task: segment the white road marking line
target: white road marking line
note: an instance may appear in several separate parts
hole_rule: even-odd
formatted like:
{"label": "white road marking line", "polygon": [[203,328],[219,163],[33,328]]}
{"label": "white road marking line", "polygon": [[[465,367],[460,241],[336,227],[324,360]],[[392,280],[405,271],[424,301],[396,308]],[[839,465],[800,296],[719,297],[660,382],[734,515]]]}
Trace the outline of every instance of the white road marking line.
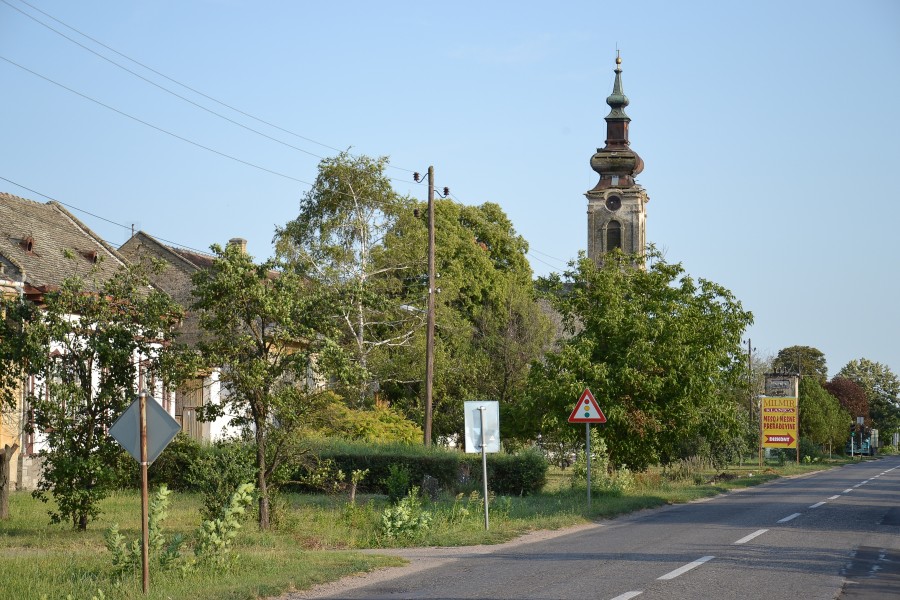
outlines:
{"label": "white road marking line", "polygon": [[844,493],[844,494],[852,492],[854,490],[851,488],[847,488],[849,489],[845,489],[842,493]]}
{"label": "white road marking line", "polygon": [[840,495],[834,495],[830,497],[826,500],[832,500],[836,499],[840,497]]}
{"label": "white road marking line", "polygon": [[658,580],[671,580],[693,569],[714,558],[714,556],[705,556],[701,558],[672,571],[658,578]]}
{"label": "white road marking line", "polygon": [[812,509],[817,508],[827,503],[823,501],[822,501],[809,506],[808,508]]}
{"label": "white road marking line", "polygon": [[768,529],[760,529],[744,537],[733,543],[736,545],[744,544],[750,541],[768,531]]}
{"label": "white road marking line", "polygon": [[799,516],[801,516],[801,513],[794,513],[776,522],[779,523],[784,523],[790,521]]}
{"label": "white road marking line", "polygon": [[863,485],[863,483],[859,483],[855,485],[854,484],[853,488],[857,488]]}
{"label": "white road marking line", "polygon": [[638,596],[644,592],[641,591],[629,591],[613,598],[610,600],[629,600]]}

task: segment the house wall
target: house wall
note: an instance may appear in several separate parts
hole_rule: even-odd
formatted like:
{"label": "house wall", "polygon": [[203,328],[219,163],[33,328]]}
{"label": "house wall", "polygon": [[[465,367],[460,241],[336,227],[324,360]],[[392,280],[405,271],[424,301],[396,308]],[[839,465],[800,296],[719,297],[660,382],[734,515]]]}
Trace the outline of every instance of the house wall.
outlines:
{"label": "house wall", "polygon": [[[27,435],[20,426],[18,434],[20,447],[17,460],[15,477],[17,489],[28,490],[36,489],[41,473],[41,460],[39,456],[40,451],[47,448],[46,436],[39,431],[35,432],[32,437],[32,443],[27,443]],[[161,381],[145,381],[140,369],[135,381],[137,389],[147,388],[152,398],[167,410],[170,415],[174,417],[175,402],[166,402],[173,393],[165,388]],[[44,394],[46,389],[44,379],[37,377],[25,381],[26,392],[32,394]],[[20,398],[19,417],[23,425],[28,409],[23,394]],[[92,376],[92,384],[95,389],[99,387],[100,373],[99,369],[95,369]],[[147,357],[135,352],[133,360],[137,364]],[[55,350],[62,351],[62,347],[56,345],[50,348],[51,353]]]}

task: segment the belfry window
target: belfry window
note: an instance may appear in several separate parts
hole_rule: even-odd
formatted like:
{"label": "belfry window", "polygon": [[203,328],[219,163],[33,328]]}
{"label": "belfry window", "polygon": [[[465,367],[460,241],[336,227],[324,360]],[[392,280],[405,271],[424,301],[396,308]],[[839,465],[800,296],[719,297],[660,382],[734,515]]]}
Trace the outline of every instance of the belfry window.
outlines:
{"label": "belfry window", "polygon": [[621,224],[617,221],[613,220],[607,225],[606,240],[606,252],[610,251],[616,248],[622,249]]}

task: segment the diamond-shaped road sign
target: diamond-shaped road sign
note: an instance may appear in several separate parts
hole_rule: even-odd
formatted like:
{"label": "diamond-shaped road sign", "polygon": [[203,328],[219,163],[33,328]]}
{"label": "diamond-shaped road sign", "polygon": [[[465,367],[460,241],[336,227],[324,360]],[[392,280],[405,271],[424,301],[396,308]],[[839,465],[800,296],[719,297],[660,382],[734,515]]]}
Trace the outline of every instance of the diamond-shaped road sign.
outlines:
{"label": "diamond-shaped road sign", "polygon": [[[146,399],[147,455],[147,462],[152,464],[181,429],[180,425],[161,405],[148,395]],[[140,400],[138,396],[109,429],[109,434],[140,463]]]}

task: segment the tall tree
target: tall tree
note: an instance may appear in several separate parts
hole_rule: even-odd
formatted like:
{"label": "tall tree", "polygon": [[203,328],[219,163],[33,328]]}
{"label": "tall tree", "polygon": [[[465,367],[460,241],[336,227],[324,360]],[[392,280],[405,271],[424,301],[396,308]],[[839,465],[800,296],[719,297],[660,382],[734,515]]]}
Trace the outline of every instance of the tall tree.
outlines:
{"label": "tall tree", "polygon": [[287,262],[288,268],[334,295],[336,313],[330,317],[342,332],[343,344],[352,357],[354,389],[353,395],[358,405],[366,403],[376,390],[375,379],[371,371],[372,355],[384,348],[406,345],[423,321],[424,313],[417,309],[421,304],[421,287],[426,261],[425,246],[406,253],[385,253],[384,236],[393,233],[398,244],[406,240],[397,227],[401,214],[412,215],[414,201],[395,192],[385,172],[388,162],[387,157],[375,158],[343,154],[321,161],[315,183],[301,202],[299,216],[276,231],[276,245],[279,256]]}
{"label": "tall tree", "polygon": [[[526,259],[527,244],[498,205],[489,202],[478,206],[465,206],[447,199],[435,202],[436,258],[439,292],[436,297],[436,331],[433,429],[437,437],[463,433],[462,402],[467,399],[494,399],[507,405],[519,400],[523,394],[531,362],[539,357],[553,338],[548,316],[541,311],[534,294],[530,267]],[[395,350],[379,358],[379,372],[387,373],[386,367],[399,368],[406,375],[384,386],[385,396],[415,419],[421,418],[420,383],[424,374],[424,331],[414,336],[412,346]],[[412,247],[425,248],[425,222],[420,219],[417,228],[400,221],[405,238],[418,236]],[[388,237],[388,252],[396,251],[394,237]]]}
{"label": "tall tree", "polygon": [[232,415],[232,424],[251,426],[256,448],[257,487],[259,495],[259,528],[269,528],[269,484],[273,474],[283,462],[294,431],[302,425],[305,412],[319,391],[307,380],[313,360],[323,370],[341,358],[333,339],[332,321],[322,316],[332,314],[333,308],[316,287],[311,287],[294,270],[275,271],[276,263],[271,261],[258,265],[240,248],[233,245],[223,249],[215,244],[212,249],[217,257],[209,269],[198,271],[193,278],[195,302],[193,308],[198,311],[201,328],[212,334],[199,344],[199,356],[204,366],[221,368],[221,382],[227,393],[220,405],[206,407],[205,420],[224,414]]}
{"label": "tall tree", "polygon": [[864,390],[869,403],[869,412],[874,427],[885,432],[893,432],[900,428],[900,380],[888,366],[865,358],[860,358],[849,362],[839,371],[838,376],[852,380]]}
{"label": "tall tree", "polygon": [[784,348],[779,351],[773,362],[773,368],[799,374],[804,377],[812,377],[821,383],[826,383],[828,372],[824,353],[816,348],[808,346],[795,346]]}
{"label": "tall tree", "polygon": [[738,403],[722,401],[723,392],[740,384],[742,357],[740,347],[741,334],[753,319],[731,292],[716,283],[690,277],[680,264],[667,264],[656,250],[650,249],[646,270],[632,266],[640,259],[613,252],[599,266],[583,256],[561,276],[554,275],[543,282],[571,337],[531,370],[528,400],[514,422],[521,428],[559,436],[578,436],[578,429],[565,422],[583,388],[590,387],[608,420],[601,430],[614,463],[638,469],[697,453],[703,444],[718,458],[744,434]]}
{"label": "tall tree", "polygon": [[844,444],[847,434],[847,428],[850,421],[850,415],[840,405],[837,399],[826,391],[815,377],[803,377],[799,385],[799,409],[800,419],[799,426],[800,436],[818,445],[831,447]]}
{"label": "tall tree", "polygon": [[[145,381],[177,384],[181,376],[167,348],[181,314],[180,308],[161,292],[151,289],[144,274],[134,268],[123,270],[103,284],[75,277],[64,282],[60,289],[45,295],[42,307],[15,299],[2,300],[5,317],[0,323],[0,382],[21,375],[35,377],[37,384],[28,390],[26,401],[34,413],[33,430],[44,436],[45,444],[40,451],[43,467],[35,496],[46,502],[52,497],[56,506],[49,511],[52,522],[72,521],[73,527],[82,530],[100,514],[99,502],[109,493],[116,481],[116,463],[122,449],[106,432],[135,396],[141,373]],[[3,395],[11,390],[0,386]]]}
{"label": "tall tree", "polygon": [[[859,416],[863,416],[867,425],[872,426],[871,417],[869,413],[869,405],[865,390],[855,382],[845,377],[836,376],[830,381],[824,385],[825,390],[838,399],[841,406],[848,414],[852,422],[855,422],[855,418]],[[849,425],[850,421],[846,424]]]}

